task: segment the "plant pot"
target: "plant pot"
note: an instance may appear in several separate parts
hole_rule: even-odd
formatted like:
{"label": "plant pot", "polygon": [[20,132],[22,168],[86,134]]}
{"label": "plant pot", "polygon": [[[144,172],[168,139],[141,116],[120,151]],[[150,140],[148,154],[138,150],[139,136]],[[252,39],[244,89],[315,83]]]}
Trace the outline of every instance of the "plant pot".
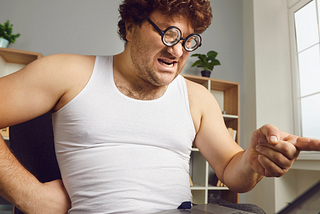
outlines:
{"label": "plant pot", "polygon": [[0,38],[0,47],[5,48],[8,46],[9,42],[9,41],[3,38]]}
{"label": "plant pot", "polygon": [[202,76],[205,77],[210,77],[211,73],[211,71],[209,70],[202,70],[201,73]]}

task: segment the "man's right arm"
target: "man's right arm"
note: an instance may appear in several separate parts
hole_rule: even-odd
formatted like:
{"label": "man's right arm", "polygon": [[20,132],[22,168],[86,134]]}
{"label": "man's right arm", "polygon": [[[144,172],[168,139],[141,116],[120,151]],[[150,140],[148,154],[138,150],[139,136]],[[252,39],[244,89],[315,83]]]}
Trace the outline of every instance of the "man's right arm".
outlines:
{"label": "man's right arm", "polygon": [[34,214],[41,213],[50,213],[54,214],[61,213],[66,213],[70,206],[70,200],[64,188],[61,180],[58,180],[42,184],[30,173],[21,165],[10,151],[1,137],[0,138],[0,195],[3,197],[25,213],[30,213]]}
{"label": "man's right arm", "polygon": [[[66,102],[78,93],[86,83],[89,76],[88,69],[92,67],[92,57],[88,61],[88,57],[72,55],[52,55],[54,56],[44,57],[28,65],[24,68],[17,72],[0,79],[0,128],[14,125],[34,118],[54,109],[63,102]],[[0,195],[26,213],[65,213],[70,205],[70,201],[61,181],[55,181],[43,184],[38,181],[35,177],[24,168],[9,150],[1,136],[0,137]]]}
{"label": "man's right arm", "polygon": [[68,76],[64,68],[68,57],[64,57],[64,55],[54,55],[52,56],[44,57],[31,63],[19,71],[4,77],[0,79],[0,88],[1,86],[0,95],[0,128],[9,126],[30,120],[47,112],[53,109],[57,103],[66,92],[68,89],[68,82],[64,79]]}

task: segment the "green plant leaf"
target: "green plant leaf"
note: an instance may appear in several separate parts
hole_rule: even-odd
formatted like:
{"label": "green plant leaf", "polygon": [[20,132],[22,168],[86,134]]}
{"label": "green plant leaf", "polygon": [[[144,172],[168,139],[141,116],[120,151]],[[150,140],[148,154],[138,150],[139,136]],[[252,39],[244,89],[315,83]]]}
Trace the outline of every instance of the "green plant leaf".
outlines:
{"label": "green plant leaf", "polygon": [[208,62],[207,61],[207,59],[206,55],[202,54],[200,55],[199,56],[200,60],[204,63]]}
{"label": "green plant leaf", "polygon": [[208,57],[211,57],[216,58],[218,54],[217,52],[213,51],[209,51],[207,54]]}
{"label": "green plant leaf", "polygon": [[215,58],[212,62],[213,65],[221,65],[220,61],[216,59]]}
{"label": "green plant leaf", "polygon": [[206,69],[212,71],[214,67],[213,63],[212,65],[211,63],[209,66],[208,64],[208,69]]}
{"label": "green plant leaf", "polygon": [[13,29],[13,25],[12,24],[11,25],[9,20],[7,20],[4,24],[3,26],[0,22],[0,38],[3,38],[8,40],[10,45],[10,43],[14,43],[16,40],[20,35],[19,33],[17,34],[12,34]]}
{"label": "green plant leaf", "polygon": [[206,54],[193,54],[190,56],[194,57],[198,57],[198,60],[193,63],[191,67],[197,66],[198,67],[202,67],[205,69],[203,70],[208,70],[212,71],[215,65],[220,65],[220,61],[216,59],[216,58],[218,54],[216,51],[210,51]]}
{"label": "green plant leaf", "polygon": [[198,67],[203,67],[203,63],[199,60],[198,60],[194,62],[191,67],[197,66]]}
{"label": "green plant leaf", "polygon": [[192,54],[191,57],[197,57],[201,54]]}

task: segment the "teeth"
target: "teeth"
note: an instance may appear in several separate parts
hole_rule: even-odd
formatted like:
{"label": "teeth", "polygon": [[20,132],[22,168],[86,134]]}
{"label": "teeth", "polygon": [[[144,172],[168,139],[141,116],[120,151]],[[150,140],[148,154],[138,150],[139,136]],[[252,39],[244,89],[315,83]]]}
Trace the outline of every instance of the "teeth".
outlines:
{"label": "teeth", "polygon": [[163,62],[160,62],[161,64],[167,67],[173,67],[173,63],[171,64],[167,64]]}
{"label": "teeth", "polygon": [[173,61],[172,63],[168,63],[162,60],[159,60],[160,64],[161,64],[167,67],[173,67],[174,65]]}

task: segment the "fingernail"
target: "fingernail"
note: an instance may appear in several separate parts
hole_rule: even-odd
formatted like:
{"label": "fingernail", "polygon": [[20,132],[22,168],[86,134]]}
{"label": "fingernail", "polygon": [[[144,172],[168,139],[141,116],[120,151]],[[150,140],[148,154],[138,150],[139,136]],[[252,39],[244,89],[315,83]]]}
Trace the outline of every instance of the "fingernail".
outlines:
{"label": "fingernail", "polygon": [[261,150],[260,149],[260,145],[257,145],[256,148],[257,151]]}
{"label": "fingernail", "polygon": [[270,139],[270,141],[274,143],[278,142],[278,140],[276,136],[271,136]]}
{"label": "fingernail", "polygon": [[259,140],[259,144],[264,145],[268,142],[267,141],[265,138],[260,138]]}

